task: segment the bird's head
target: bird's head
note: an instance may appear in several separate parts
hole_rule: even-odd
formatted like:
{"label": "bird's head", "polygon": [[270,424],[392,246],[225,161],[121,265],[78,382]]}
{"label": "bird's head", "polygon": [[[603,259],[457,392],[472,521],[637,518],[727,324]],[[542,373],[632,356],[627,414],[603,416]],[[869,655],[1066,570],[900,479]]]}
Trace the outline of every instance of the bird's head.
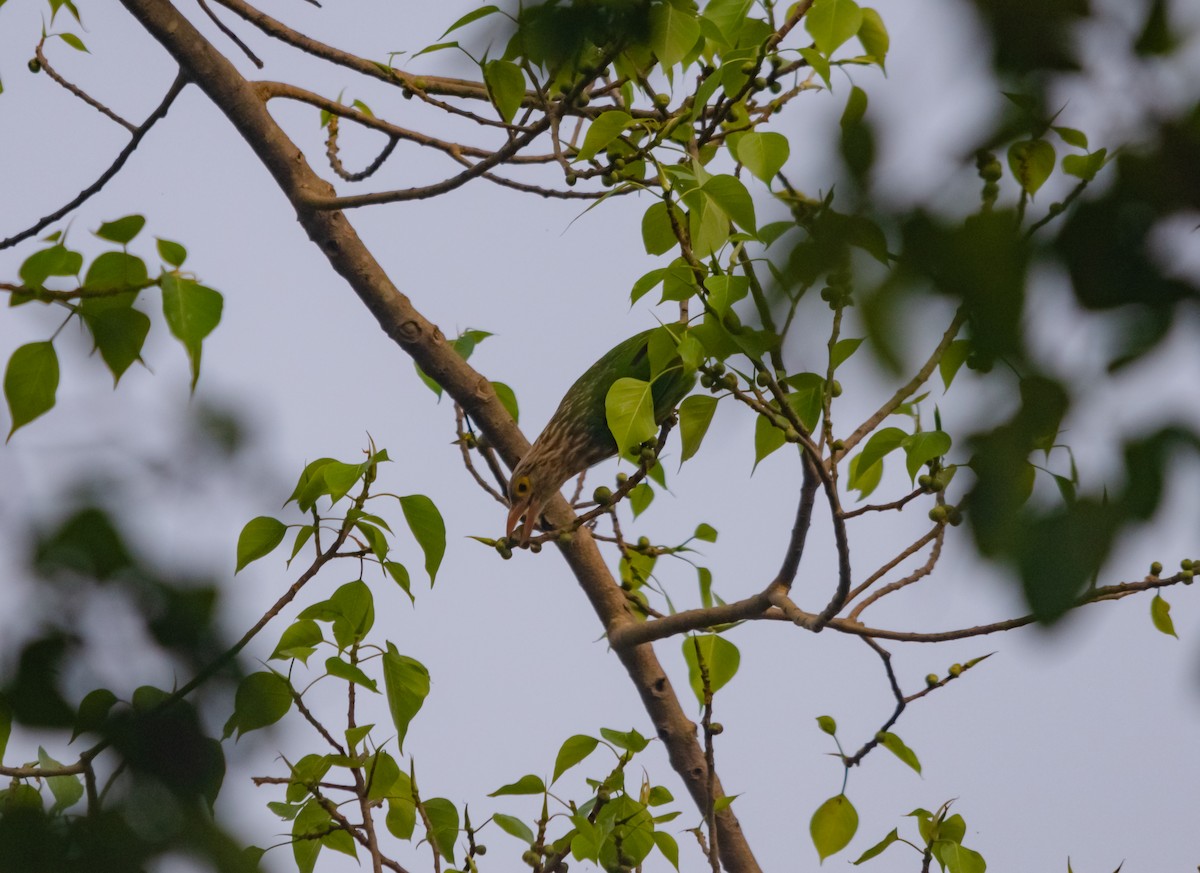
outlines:
{"label": "bird's head", "polygon": [[520,526],[519,543],[523,545],[528,542],[545,502],[557,489],[554,483],[545,482],[543,466],[537,462],[536,454],[532,452],[518,464],[509,482],[510,509],[507,520],[506,535],[511,539],[523,516],[524,522]]}

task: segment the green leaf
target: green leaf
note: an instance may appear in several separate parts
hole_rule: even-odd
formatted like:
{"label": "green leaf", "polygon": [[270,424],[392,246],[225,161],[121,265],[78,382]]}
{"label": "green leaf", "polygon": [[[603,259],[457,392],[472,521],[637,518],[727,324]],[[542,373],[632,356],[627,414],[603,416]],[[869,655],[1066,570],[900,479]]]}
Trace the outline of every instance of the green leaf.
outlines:
{"label": "green leaf", "polygon": [[790,147],[787,137],[781,133],[751,131],[742,136],[737,142],[735,151],[737,159],[756,177],[769,186],[776,175],[784,166],[790,155]]}
{"label": "green leaf", "polygon": [[574,735],[566,740],[562,745],[556,757],[551,784],[556,781],[563,773],[589,756],[599,743],[598,739],[587,735]]}
{"label": "green leaf", "polygon": [[[73,775],[58,775],[46,777],[46,782],[55,798],[55,802],[51,812],[56,813],[68,809],[76,803],[83,797],[84,787],[80,777]],[[62,764],[49,756],[43,748],[39,746],[38,751],[38,765],[44,769],[53,769],[62,768]]]}
{"label": "green leaf", "polygon": [[411,799],[397,798],[387,798],[388,811],[386,817],[386,825],[390,833],[399,839],[410,840],[415,829],[416,815],[415,803]]}
{"label": "green leaf", "polygon": [[317,858],[323,845],[323,841],[311,837],[328,831],[331,821],[329,813],[321,807],[320,803],[314,798],[304,805],[293,821],[292,835],[293,839],[292,845],[294,858],[298,873],[313,873]]}
{"label": "green leaf", "polygon": [[[78,708],[71,738],[72,743],[79,735],[88,732],[97,732],[104,724],[111,709],[118,701],[117,697],[110,689],[100,688],[92,691],[85,695]],[[0,735],[0,759],[2,756],[6,737]],[[0,713],[0,726],[3,722],[3,717]],[[0,708],[4,704],[0,700]]]}
{"label": "green leaf", "polygon": [[715,26],[726,46],[732,47],[738,44],[738,36],[744,24],[753,0],[709,0],[702,15]]}
{"label": "green leaf", "polygon": [[878,461],[868,468],[862,466],[862,453],[851,458],[849,465],[849,483],[848,487],[859,492],[859,500],[863,500],[875,490],[881,481],[883,469],[882,463]]}
{"label": "green leaf", "polygon": [[863,7],[862,12],[862,21],[857,35],[866,55],[877,64],[881,69],[885,69],[886,58],[890,45],[890,38],[880,14],[873,8]]}
{"label": "green leaf", "polygon": [[79,51],[88,53],[88,49],[79,36],[69,33],[54,34],[62,39],[65,43]]}
{"label": "green leaf", "polygon": [[630,302],[631,306],[635,303],[643,296],[662,283],[664,277],[667,273],[667,268],[657,268],[650,271],[641,277],[634,283],[630,296]]}
{"label": "green leaf", "polygon": [[836,720],[831,716],[823,715],[816,718],[820,730],[832,736],[836,734],[837,729]]}
{"label": "green leaf", "polygon": [[643,482],[631,489],[627,496],[631,507],[634,519],[645,511],[654,499],[654,492],[651,486],[647,483]]}
{"label": "green leaf", "polygon": [[755,430],[755,456],[754,469],[765,458],[784,445],[786,441],[786,434],[762,414],[756,417]]}
{"label": "green leaf", "polygon": [[702,706],[704,702],[705,690],[701,667],[703,665],[707,673],[709,691],[714,694],[734,677],[740,664],[740,652],[734,644],[715,633],[688,637],[682,641],[683,654],[688,667],[690,685]]}
{"label": "green leaf", "polygon": [[384,561],[383,564],[384,569],[409,597],[411,602],[415,603],[415,597],[411,594],[410,579],[410,575],[406,567],[402,563],[391,561]]}
{"label": "green leaf", "polygon": [[164,315],[171,332],[185,347],[191,364],[192,378],[191,386],[194,391],[199,376],[202,342],[220,322],[224,298],[219,292],[203,286],[191,279],[168,273],[163,275],[161,279]]}
{"label": "green leaf", "polygon": [[1156,593],[1151,603],[1150,613],[1154,627],[1164,634],[1172,636],[1178,639],[1170,614],[1170,606],[1168,602]]}
{"label": "green leaf", "polygon": [[704,285],[708,293],[708,302],[711,309],[722,316],[735,304],[746,297],[749,291],[749,280],[746,276],[726,275],[709,276],[704,281]]}
{"label": "green leaf", "polygon": [[373,692],[378,693],[377,683],[365,674],[360,668],[337,657],[329,657],[325,663],[326,672],[332,676],[343,679],[366,688]]}
{"label": "green leaf", "polygon": [[1106,163],[1107,149],[1100,149],[1096,152],[1086,155],[1066,155],[1062,160],[1062,168],[1065,173],[1090,182]]}
{"label": "green leaf", "polygon": [[319,625],[311,619],[302,619],[296,621],[284,631],[270,659],[287,659],[296,658],[306,663],[309,656],[314,652],[317,645],[325,640]]}
{"label": "green leaf", "polygon": [[679,869],[679,850],[677,842],[670,834],[665,831],[654,830],[653,835],[654,843],[660,851],[678,872]]}
{"label": "green leaf", "polygon": [[127,289],[134,290],[145,285],[148,281],[147,267],[142,259],[124,252],[111,251],[103,253],[93,260],[87,271],[83,288],[88,291],[110,291]]}
{"label": "green leaf", "polygon": [[864,340],[861,338],[846,338],[838,341],[835,345],[830,356],[832,365],[835,370],[856,351]]}
{"label": "green leaf", "polygon": [[545,793],[546,787],[542,779],[532,774],[527,774],[515,782],[507,784],[487,795],[493,797],[511,795],[533,795]]}
{"label": "green leaf", "polygon": [[401,507],[407,523],[425,556],[425,567],[432,586],[445,553],[446,543],[446,533],[444,520],[432,500],[424,495],[415,494],[400,498]]}
{"label": "green leaf", "polygon": [[494,5],[486,5],[473,10],[464,15],[455,21],[438,39],[442,39],[450,33],[468,24],[499,11],[498,7]]}
{"label": "green leaf", "polygon": [[510,61],[498,59],[487,62],[483,70],[483,76],[490,96],[500,115],[506,123],[511,123],[520,107],[525,96],[525,77],[520,67]]}
{"label": "green leaf", "polygon": [[1053,126],[1052,128],[1062,139],[1067,144],[1086,151],[1088,147],[1088,140],[1086,134],[1077,129],[1067,127]]}
{"label": "green leaf", "polygon": [[939,372],[943,381],[945,389],[948,389],[958,371],[966,360],[970,350],[970,341],[963,339],[957,339],[950,343],[939,362]]}
{"label": "green leaf", "polygon": [[853,837],[858,827],[858,815],[853,805],[843,793],[826,800],[815,812],[810,822],[810,834],[821,861],[845,848]]}
{"label": "green leaf", "polygon": [[138,235],[144,226],[146,221],[143,216],[134,214],[109,222],[103,223],[98,230],[94,232],[96,237],[123,245],[128,244]]}
{"label": "green leaf", "polygon": [[883,852],[886,848],[899,839],[898,830],[894,829],[878,843],[868,849],[853,863],[858,865],[877,856]]}
{"label": "green leaf", "polygon": [[743,182],[732,175],[723,174],[712,176],[699,189],[706,195],[735,223],[751,234],[756,233],[756,225],[754,205],[751,197]]}
{"label": "green leaf", "polygon": [[114,306],[94,311],[83,308],[82,313],[84,320],[92,335],[94,343],[105,363],[114,375],[114,387],[130,366],[139,359],[151,325],[150,320],[144,313],[129,307]]}
{"label": "green leaf", "polygon": [[700,25],[694,10],[681,3],[677,4],[669,0],[651,7],[649,43],[664,70],[668,70],[680,62],[693,50],[701,36]]}
{"label": "green leaf", "polygon": [[274,518],[260,515],[247,523],[240,533],[237,546],[237,560],[235,574],[251,562],[265,556],[275,549],[282,541],[286,531],[286,525]]}
{"label": "green leaf", "polygon": [[601,114],[590,124],[581,148],[576,157],[577,160],[591,160],[597,154],[615,140],[629,126],[633,119],[630,114],[621,110],[609,110]]}
{"label": "green leaf", "polygon": [[235,694],[234,712],[225,726],[224,737],[230,737],[236,728],[239,737],[244,734],[278,722],[291,709],[293,698],[287,680],[273,672],[255,672],[242,679]]}
{"label": "green leaf", "polygon": [[412,55],[413,59],[420,56],[433,53],[447,49],[460,47],[458,41],[448,41],[446,42],[441,42],[429,45]]}
{"label": "green leaf", "polygon": [[503,831],[515,837],[526,844],[533,844],[535,837],[533,831],[521,820],[513,816],[495,812],[492,816],[492,821]]}
{"label": "green leaf", "polygon": [[50,341],[25,344],[14,351],[7,365],[4,380],[4,391],[12,422],[8,440],[21,427],[53,408],[60,376],[57,355]]}
{"label": "green leaf", "polygon": [[863,19],[863,12],[854,0],[815,0],[804,19],[805,28],[812,37],[817,49],[827,57],[831,56],[839,47],[859,32]]}
{"label": "green leaf", "polygon": [[[672,226],[667,202],[660,200],[652,204],[643,215],[641,226],[643,242],[648,255],[662,255],[672,250],[679,243]],[[681,228],[685,225],[685,217],[673,203],[669,206]]]}
{"label": "green leaf", "polygon": [[41,287],[47,278],[54,276],[76,276],[82,267],[82,254],[67,249],[61,245],[55,245],[34,253],[25,260],[19,269],[18,274],[24,285],[33,288]]}
{"label": "green leaf", "polygon": [[[866,473],[876,463],[880,461],[889,453],[902,445],[908,435],[901,429],[893,427],[878,430],[868,441],[859,457],[858,472],[860,476]],[[850,487],[856,487],[852,479]]]}
{"label": "green leaf", "polygon": [[1014,176],[1025,191],[1032,196],[1049,177],[1054,168],[1056,157],[1053,146],[1045,140],[1038,139],[1015,142],[1008,150],[1008,162]]}
{"label": "green leaf", "polygon": [[934,844],[934,854],[949,873],[983,873],[986,869],[986,862],[980,854],[963,846],[957,841],[945,842],[940,841]]}
{"label": "green leaf", "polygon": [[700,523],[696,528],[693,534],[693,537],[702,541],[713,543],[717,542],[718,534],[717,530],[707,523]]}
{"label": "green leaf", "polygon": [[613,383],[605,398],[606,421],[620,452],[624,453],[655,436],[658,429],[654,420],[654,405],[650,382],[628,377],[622,377]]}
{"label": "green leaf", "polygon": [[827,89],[832,90],[832,85],[830,75],[830,64],[828,58],[815,48],[807,47],[799,48],[799,53],[808,64],[820,77],[823,81]]}
{"label": "green leaf", "polygon": [[619,748],[636,754],[644,750],[650,741],[634,728],[627,731],[619,731],[609,728],[601,728],[600,732],[603,738],[612,743]]}
{"label": "green leaf", "polygon": [[156,238],[156,245],[160,258],[166,263],[177,268],[182,266],[187,257],[187,250],[182,244],[160,238]]}
{"label": "green leaf", "polygon": [[427,669],[420,662],[399,653],[394,644],[389,641],[382,657],[382,664],[385,688],[392,719],[397,731],[397,746],[402,752],[404,739],[411,721],[419,711],[430,690],[430,676]]}
{"label": "green leaf", "polygon": [[501,404],[510,415],[515,422],[519,421],[519,407],[516,395],[512,388],[505,383],[493,381],[491,384]]}
{"label": "green leaf", "polygon": [[929,431],[916,433],[904,438],[903,443],[906,459],[906,464],[910,477],[910,481],[915,480],[917,474],[924,464],[932,459],[945,456],[951,448],[951,437],[943,431]]}
{"label": "green leaf", "polygon": [[881,744],[918,773],[922,773],[920,764],[916,755],[896,734],[885,731],[879,739]]}

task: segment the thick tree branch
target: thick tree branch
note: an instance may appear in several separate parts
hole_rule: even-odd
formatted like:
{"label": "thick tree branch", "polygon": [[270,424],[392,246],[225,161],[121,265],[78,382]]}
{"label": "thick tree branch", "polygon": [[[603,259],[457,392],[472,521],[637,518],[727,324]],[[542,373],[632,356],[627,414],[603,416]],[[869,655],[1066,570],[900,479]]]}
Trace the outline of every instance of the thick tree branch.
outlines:
{"label": "thick tree branch", "polygon": [[[126,9],[156,38],[232,123],[296,209],[300,224],[377,320],[383,330],[459,403],[509,466],[514,466],[530,445],[498,399],[488,379],[473,369],[446,341],[440,329],[423,317],[394,285],[339,209],[313,209],[309,203],[333,197],[333,191],[310,167],[302,151],[279,128],[252,85],[192,25],[174,6],[164,0],[121,0]],[[703,808],[710,784],[703,749],[697,740],[695,724],[687,717],[651,646],[618,648],[617,654],[636,688],[674,767],[699,808]],[[588,531],[581,530],[560,549],[609,635],[636,621]],[[760,870],[731,806],[716,814],[725,869],[736,872]],[[550,503],[545,513],[556,526],[568,525],[574,516],[560,495]],[[712,791],[724,795],[718,779],[712,779]]]}

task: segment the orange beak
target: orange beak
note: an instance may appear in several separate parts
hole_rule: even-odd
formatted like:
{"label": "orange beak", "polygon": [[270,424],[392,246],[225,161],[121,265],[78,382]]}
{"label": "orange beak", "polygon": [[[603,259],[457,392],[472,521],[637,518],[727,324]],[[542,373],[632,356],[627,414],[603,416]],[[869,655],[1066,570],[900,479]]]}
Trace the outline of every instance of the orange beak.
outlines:
{"label": "orange beak", "polygon": [[520,537],[518,541],[520,545],[525,545],[531,536],[534,526],[540,514],[541,504],[530,496],[522,500],[517,501],[512,504],[508,516],[506,530],[506,536],[511,540],[519,522],[524,515],[524,522],[521,526]]}

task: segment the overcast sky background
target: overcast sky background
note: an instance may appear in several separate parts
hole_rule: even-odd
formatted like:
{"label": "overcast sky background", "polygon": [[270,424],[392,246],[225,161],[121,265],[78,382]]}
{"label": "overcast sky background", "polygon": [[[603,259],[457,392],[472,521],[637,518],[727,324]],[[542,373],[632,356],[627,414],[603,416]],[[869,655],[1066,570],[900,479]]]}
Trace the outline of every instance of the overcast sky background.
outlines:
{"label": "overcast sky background", "polygon": [[[0,554],[4,639],[35,633],[40,617],[19,569],[29,525],[54,519],[79,477],[102,477],[139,542],[166,565],[222,578],[229,633],[239,635],[294,578],[276,554],[232,578],[237,531],[256,514],[300,520],[279,507],[306,461],[323,456],[355,461],[370,435],[393,457],[381,489],[430,495],[446,517],[449,547],[436,587],[428,592],[416,546],[398,529],[398,546],[414,577],[417,609],[390,583],[372,576],[378,635],[430,668],[434,689],[407,738],[424,794],[470,803],[474,822],[497,810],[534,819],[537,799],[486,800],[486,793],[529,772],[548,775],[564,738],[605,728],[653,730],[571,575],[553,550],[505,561],[464,536],[501,534],[505,511],[472,484],[453,445],[452,404],[437,401],[304,235],[271,179],[199,89],[189,88],[109,188],[70,218],[70,241],[92,255],[104,249],[90,234],[102,221],[139,211],[149,222],[132,249],[151,260],[154,234],[187,244],[189,269],[226,296],[223,322],[205,345],[201,384],[190,398],[185,356],[162,324],[154,291],[140,305],[156,319],[141,367],[131,369],[117,390],[74,324],[57,341],[63,374],[56,409],[0,447]],[[1077,873],[1185,870],[1200,864],[1200,758],[1197,753],[1200,616],[1192,589],[1170,590],[1178,643],[1151,627],[1148,596],[1088,608],[1051,633],[1034,629],[947,645],[890,645],[902,687],[918,691],[926,674],[995,650],[998,656],[910,709],[894,729],[923,760],[923,778],[881,750],[851,775],[847,791],[862,818],[856,841],[826,864],[836,870],[895,827],[916,833],[905,813],[956,798],[973,847],[997,870],[1065,870],[1068,854]],[[655,322],[648,299],[629,310],[628,288],[658,261],[643,254],[639,225],[646,198],[621,198],[583,215],[579,203],[540,200],[479,182],[441,198],[353,212],[349,217],[397,285],[450,337],[469,326],[494,332],[471,360],[484,374],[516,388],[524,431],[533,438],[572,380],[615,342]],[[807,820],[841,785],[841,769],[813,718],[834,715],[847,748],[862,744],[893,708],[879,660],[858,640],[763,622],[729,632],[743,653],[741,673],[717,698],[718,769],[764,870],[816,869]],[[1004,99],[986,75],[986,48],[961,3],[878,0],[893,39],[887,74],[855,69],[852,81],[868,91],[880,149],[877,191],[894,203],[969,204],[978,184],[954,162]],[[721,533],[702,553],[727,601],[758,591],[774,575],[792,518],[800,470],[782,451],[751,473],[753,421],[722,408],[705,445],[630,532],[673,543],[706,520]],[[46,7],[26,0],[0,9],[0,238],[59,206],[100,173],[127,135],[46,79],[26,71]],[[1177,416],[1200,423],[1195,387],[1200,361],[1193,310],[1162,352],[1091,395],[1069,424],[1086,488],[1112,481],[1113,435],[1140,432]],[[1113,59],[1115,39],[1140,13],[1125,12],[1087,34],[1093,75],[1065,93],[1062,122],[1111,147],[1132,139],[1155,101],[1195,100],[1196,40],[1183,71],[1127,69]],[[117,4],[81,4],[90,56],[54,45],[50,56],[63,73],[136,122],[157,104],[175,72],[168,57]],[[867,612],[870,625],[936,631],[1022,613],[1012,585],[972,559],[965,529],[953,533],[936,576]],[[285,0],[263,7],[303,31],[371,58],[430,44],[470,4],[328,3],[323,10]],[[290,759],[318,747],[300,725],[232,742],[222,808],[247,841],[263,845],[285,829],[264,807],[283,793],[250,787],[249,775],[282,774],[277,748]],[[1169,505],[1112,557],[1102,583],[1142,577],[1151,562],[1199,556],[1200,467],[1186,463],[1172,483]],[[219,11],[268,63],[258,74],[219,33],[215,44],[252,76],[298,81],[419,125],[417,102],[280,49]],[[835,75],[835,94],[804,94],[780,122],[793,141],[789,177],[810,194],[827,190],[836,175],[832,136],[849,84]],[[160,662],[128,659],[134,624],[118,605],[97,601],[84,608],[101,654],[72,681],[80,694],[104,681],[119,692],[176,681]],[[1053,275],[1033,288],[1047,358],[1079,378],[1102,376],[1104,325],[1071,312]],[[924,510],[853,523],[855,579],[866,576],[927,527]],[[221,470],[197,436],[196,413],[213,406],[243,417],[254,443],[232,469]],[[1003,417],[993,387],[966,373],[939,405],[950,431]],[[801,606],[824,605],[836,572],[826,521],[819,517],[796,584]],[[891,391],[865,353],[841,370],[847,430]],[[406,187],[453,171],[445,158],[403,145],[372,187]],[[61,312],[26,306],[0,315],[0,356],[55,331]],[[272,107],[318,169],[324,166],[315,110]],[[680,831],[699,819],[656,743],[638,760],[676,795]],[[333,566],[286,613],[287,618],[356,576],[354,567]],[[694,602],[695,572],[660,560],[661,581],[681,605]],[[677,639],[656,647],[686,707],[693,707]],[[787,350],[794,369],[812,369],[823,359],[824,319],[810,339]],[[516,869],[521,847],[492,828],[492,870]],[[896,846],[866,869],[919,869],[916,853]],[[612,766],[598,755],[562,781],[568,794]],[[1163,245],[1185,265],[1200,262],[1194,237],[1172,234]],[[412,70],[466,74],[448,52],[420,59]],[[0,252],[0,276],[11,279],[35,243]],[[247,653],[265,659],[287,623],[277,619]],[[687,871],[703,863],[690,835],[677,833]],[[349,167],[374,148],[343,139]],[[429,854],[403,849],[397,857],[423,870]],[[288,870],[291,854],[267,857],[270,869]],[[927,354],[948,313],[912,357]],[[35,748],[14,743],[7,764]],[[668,869],[657,855],[646,870]]]}

